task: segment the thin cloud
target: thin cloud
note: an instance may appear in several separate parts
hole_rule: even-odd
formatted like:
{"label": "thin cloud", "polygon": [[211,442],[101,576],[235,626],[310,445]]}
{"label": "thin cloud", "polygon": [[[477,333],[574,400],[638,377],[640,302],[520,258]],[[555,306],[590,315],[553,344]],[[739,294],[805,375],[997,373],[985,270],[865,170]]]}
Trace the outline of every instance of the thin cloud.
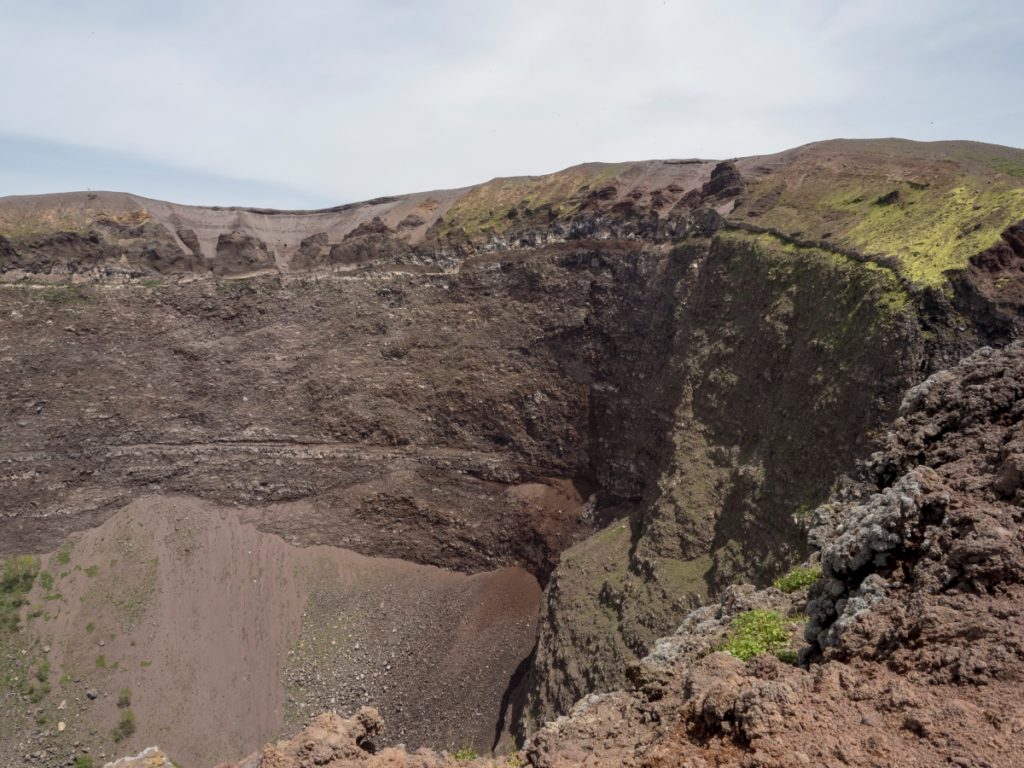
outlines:
{"label": "thin cloud", "polygon": [[[899,135],[917,139],[964,138],[1020,145],[1023,108],[1013,105],[1024,54],[1004,32],[1024,22],[1024,7],[1014,2],[882,2],[738,1],[725,5],[700,2],[552,2],[485,3],[451,0],[429,4],[407,1],[127,3],[104,0],[84,6],[49,0],[28,4],[0,0],[6,35],[0,54],[0,97],[8,107],[0,117],[0,133],[130,156],[180,173],[164,194],[154,179],[155,195],[192,202],[234,192],[230,184],[213,193],[215,179],[262,179],[263,191],[291,201],[293,188],[328,203],[421,189],[466,185],[498,175],[549,172],[577,162],[695,155],[713,157],[763,153],[830,136]],[[39,177],[63,190],[77,178],[52,164]],[[25,191],[26,171],[0,176],[0,194]],[[102,186],[117,186],[128,166],[115,164]],[[196,188],[178,183],[191,173]]]}

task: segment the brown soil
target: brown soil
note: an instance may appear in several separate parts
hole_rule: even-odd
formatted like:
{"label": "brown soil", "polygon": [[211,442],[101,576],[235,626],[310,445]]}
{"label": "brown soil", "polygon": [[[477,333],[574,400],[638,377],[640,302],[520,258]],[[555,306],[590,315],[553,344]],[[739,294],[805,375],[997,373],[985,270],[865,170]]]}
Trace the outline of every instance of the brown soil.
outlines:
{"label": "brown soil", "polygon": [[[53,555],[44,559],[43,569],[53,576],[52,592],[38,584],[26,613],[43,612],[27,624],[38,642],[31,653],[45,655],[56,690],[43,708],[52,725],[62,719],[67,729],[43,741],[53,755],[71,753],[76,742],[110,755],[114,747],[110,734],[118,722],[120,691],[129,689],[137,732],[116,747],[121,754],[156,742],[184,765],[208,765],[240,755],[302,724],[310,714],[328,708],[348,714],[370,699],[389,717],[384,736],[393,742],[465,745],[484,751],[492,746],[503,696],[516,670],[533,645],[540,590],[533,576],[515,567],[469,576],[393,559],[371,558],[328,546],[296,547],[242,522],[241,512],[182,497],[143,497],[63,547],[66,564]],[[37,749],[31,736],[5,740],[0,755],[1,765],[13,765]]]}

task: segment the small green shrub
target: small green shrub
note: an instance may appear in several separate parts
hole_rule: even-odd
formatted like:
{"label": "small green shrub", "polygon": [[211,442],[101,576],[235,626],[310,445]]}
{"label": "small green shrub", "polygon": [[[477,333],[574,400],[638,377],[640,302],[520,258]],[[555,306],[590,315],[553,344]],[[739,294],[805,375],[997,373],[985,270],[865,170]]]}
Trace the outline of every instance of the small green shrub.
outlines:
{"label": "small green shrub", "polygon": [[41,683],[45,683],[48,681],[51,667],[49,661],[44,661],[36,668],[36,677]]}
{"label": "small green shrub", "polygon": [[98,566],[93,565],[83,569],[86,575],[91,578],[96,576],[98,572]]}
{"label": "small green shrub", "polygon": [[121,691],[118,699],[117,706],[122,709],[127,709],[131,704],[131,700],[132,696],[130,688],[125,687]]}
{"label": "small green shrub", "polygon": [[0,632],[15,632],[19,629],[21,607],[27,603],[27,595],[39,573],[40,564],[38,558],[26,555],[9,557],[3,563],[2,571],[0,571]]}
{"label": "small green shrub", "polygon": [[104,654],[99,654],[96,658],[95,664],[97,668],[104,669],[107,667],[107,662]]}
{"label": "small green shrub", "polygon": [[86,755],[81,755],[76,757],[72,768],[93,768],[94,766],[93,757]]}
{"label": "small green shrub", "polygon": [[93,622],[89,622],[85,627],[85,631],[88,633],[92,633],[95,629],[95,625]]}
{"label": "small green shrub", "polygon": [[773,586],[783,592],[788,594],[810,586],[821,577],[822,572],[820,564],[810,566],[798,566],[773,581]]}
{"label": "small green shrub", "polygon": [[472,747],[462,747],[454,752],[453,757],[458,762],[466,762],[477,759],[479,755]]}
{"label": "small green shrub", "polygon": [[82,286],[71,284],[63,284],[46,287],[38,292],[40,297],[49,304],[58,306],[90,303],[94,300],[92,295]]}
{"label": "small green shrub", "polygon": [[39,573],[40,564],[38,558],[28,555],[23,556],[14,556],[7,559],[4,563],[2,579],[0,579],[0,591],[6,595],[12,595],[28,592]]}
{"label": "small green shrub", "polygon": [[60,564],[65,565],[69,564],[70,560],[70,551],[66,549],[61,549],[57,554],[57,559]]}
{"label": "small green shrub", "polygon": [[46,682],[42,682],[39,686],[31,685],[29,686],[27,692],[28,697],[31,703],[38,703],[48,695],[51,689],[49,684]]}
{"label": "small green shrub", "polygon": [[728,640],[721,649],[744,661],[765,653],[777,654],[790,649],[791,633],[783,616],[778,611],[757,609],[744,612],[734,617],[731,622]]}
{"label": "small green shrub", "polygon": [[114,729],[112,734],[114,741],[118,743],[132,736],[136,730],[136,724],[133,712],[129,709],[124,709],[121,714],[121,718],[118,724]]}

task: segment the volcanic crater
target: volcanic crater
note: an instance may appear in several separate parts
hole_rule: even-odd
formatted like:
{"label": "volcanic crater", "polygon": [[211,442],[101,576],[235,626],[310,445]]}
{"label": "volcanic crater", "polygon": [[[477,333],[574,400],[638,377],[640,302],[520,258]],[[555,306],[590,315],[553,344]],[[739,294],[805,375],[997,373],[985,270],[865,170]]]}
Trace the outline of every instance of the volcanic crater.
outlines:
{"label": "volcanic crater", "polygon": [[691,613],[746,581],[762,588],[813,554],[810,514],[881,440],[909,388],[983,345],[1008,345],[1024,328],[1024,173],[1024,152],[963,142],[924,144],[890,140],[822,142],[775,155],[724,161],[655,161],[581,166],[548,176],[500,179],[475,187],[388,198],[316,212],[190,207],[111,192],[0,198],[0,556],[5,556],[0,763],[64,766],[83,753],[109,759],[157,743],[184,766],[205,766],[247,755],[331,709],[347,717],[372,704],[384,719],[379,742],[478,753],[511,753],[585,695],[627,687],[638,663]]}

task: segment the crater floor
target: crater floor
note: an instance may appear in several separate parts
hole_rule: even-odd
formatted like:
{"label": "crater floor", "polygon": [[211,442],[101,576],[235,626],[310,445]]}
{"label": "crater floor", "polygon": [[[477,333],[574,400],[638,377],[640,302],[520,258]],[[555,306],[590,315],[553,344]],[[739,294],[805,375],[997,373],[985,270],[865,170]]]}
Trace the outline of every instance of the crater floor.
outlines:
{"label": "crater floor", "polygon": [[[45,709],[45,726],[52,729],[64,722],[63,741],[112,750],[111,734],[124,710],[133,712],[136,732],[116,747],[131,752],[157,742],[184,765],[211,765],[252,751],[264,743],[301,726],[312,715],[329,708],[348,713],[371,701],[388,716],[388,741],[490,750],[500,732],[506,689],[533,646],[541,592],[535,577],[516,567],[469,575],[328,546],[297,547],[242,521],[244,510],[220,507],[191,497],[151,497],[137,499],[99,526],[74,537],[41,562],[42,574],[30,595],[28,627],[37,642],[26,649],[27,673],[39,677],[44,664],[52,698],[64,705]],[[19,738],[2,741],[0,765],[13,765],[37,748]],[[4,707],[0,729],[9,734],[16,710]]]}

